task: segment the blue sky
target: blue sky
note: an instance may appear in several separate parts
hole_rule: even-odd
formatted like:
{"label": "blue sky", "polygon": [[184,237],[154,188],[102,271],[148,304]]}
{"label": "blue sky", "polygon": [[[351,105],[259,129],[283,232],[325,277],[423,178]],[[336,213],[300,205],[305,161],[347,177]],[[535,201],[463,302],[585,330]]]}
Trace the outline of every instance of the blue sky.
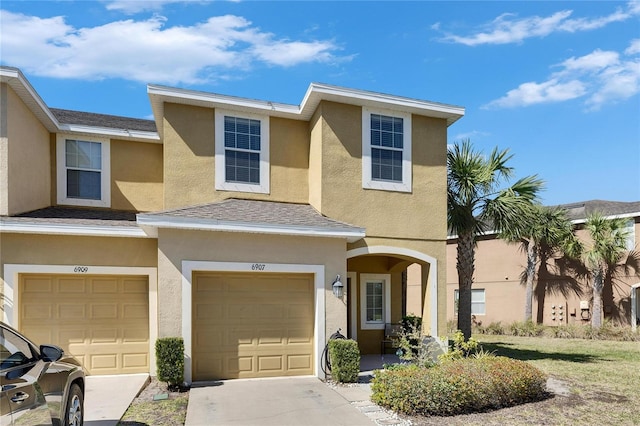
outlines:
{"label": "blue sky", "polygon": [[0,63],[20,68],[49,107],[145,118],[152,116],[145,85],[151,83],[298,105],[311,81],[464,106],[467,115],[449,128],[449,144],[468,137],[477,149],[488,152],[495,147],[510,149],[516,177],[537,173],[547,184],[541,200],[550,205],[597,199],[640,201],[640,1],[591,1],[515,2],[503,1],[391,2],[267,1],[2,1],[0,5]]}

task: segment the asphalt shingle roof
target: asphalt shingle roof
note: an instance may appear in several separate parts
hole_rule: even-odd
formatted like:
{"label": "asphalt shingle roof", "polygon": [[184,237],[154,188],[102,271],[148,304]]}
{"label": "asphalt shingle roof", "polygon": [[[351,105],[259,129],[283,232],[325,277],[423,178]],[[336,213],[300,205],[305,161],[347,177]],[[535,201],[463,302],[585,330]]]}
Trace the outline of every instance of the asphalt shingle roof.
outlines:
{"label": "asphalt shingle roof", "polygon": [[85,209],[69,207],[57,207],[53,206],[9,217],[0,217],[0,222],[6,221],[10,221],[14,223],[58,224],[72,225],[77,226],[85,225],[94,226],[127,226],[136,227],[136,213],[128,211],[110,210]]}
{"label": "asphalt shingle roof", "polygon": [[362,228],[332,219],[322,215],[310,205],[280,202],[236,199],[228,199],[223,201],[202,205],[145,214],[148,217],[164,217],[200,220],[209,220],[213,222],[219,222],[245,224],[249,223],[257,225],[310,228],[323,228],[328,230],[361,231]]}
{"label": "asphalt shingle roof", "polygon": [[600,200],[591,200],[587,201],[575,203],[559,205],[558,207],[566,209],[569,219],[574,220],[580,220],[585,219],[591,214],[597,212],[605,216],[619,215],[637,213],[640,217],[640,201],[632,202],[623,202]]}
{"label": "asphalt shingle roof", "polygon": [[123,130],[131,130],[152,132],[156,132],[156,128],[155,121],[151,120],[141,119],[110,115],[50,108],[51,112],[61,124],[65,124],[82,125]]}

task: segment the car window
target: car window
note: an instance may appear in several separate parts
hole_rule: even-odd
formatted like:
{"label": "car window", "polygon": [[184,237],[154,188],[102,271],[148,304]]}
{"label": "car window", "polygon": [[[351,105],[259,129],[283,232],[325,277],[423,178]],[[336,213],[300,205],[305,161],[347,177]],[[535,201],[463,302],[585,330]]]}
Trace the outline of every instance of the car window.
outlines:
{"label": "car window", "polygon": [[0,328],[0,370],[5,370],[32,362],[35,358],[31,345],[25,340],[8,329]]}

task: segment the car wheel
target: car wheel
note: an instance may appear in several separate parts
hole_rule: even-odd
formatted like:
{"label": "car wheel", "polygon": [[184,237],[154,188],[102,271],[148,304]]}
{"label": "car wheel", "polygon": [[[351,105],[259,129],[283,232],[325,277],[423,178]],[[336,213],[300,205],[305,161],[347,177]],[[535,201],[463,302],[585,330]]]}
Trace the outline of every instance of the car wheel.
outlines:
{"label": "car wheel", "polygon": [[83,394],[81,388],[76,384],[72,384],[69,393],[66,410],[65,421],[64,426],[82,426],[83,424],[84,413],[83,410]]}

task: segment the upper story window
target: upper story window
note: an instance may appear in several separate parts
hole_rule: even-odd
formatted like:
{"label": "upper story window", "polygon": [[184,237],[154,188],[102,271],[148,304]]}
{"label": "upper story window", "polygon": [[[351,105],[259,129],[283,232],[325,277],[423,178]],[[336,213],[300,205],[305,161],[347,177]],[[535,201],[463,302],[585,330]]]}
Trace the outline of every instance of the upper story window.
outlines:
{"label": "upper story window", "polygon": [[215,168],[215,189],[244,192],[269,193],[269,119],[265,116],[248,115],[231,112],[216,110],[215,117]]}
{"label": "upper story window", "polygon": [[363,133],[363,141],[362,145],[363,153],[363,188],[405,192],[411,192],[411,118],[410,114],[386,111],[375,111],[363,107],[363,117],[362,121]]}
{"label": "upper story window", "polygon": [[108,140],[99,138],[89,140],[74,138],[58,134],[56,146],[57,166],[57,198],[58,204],[99,207],[110,207],[110,144]]}

